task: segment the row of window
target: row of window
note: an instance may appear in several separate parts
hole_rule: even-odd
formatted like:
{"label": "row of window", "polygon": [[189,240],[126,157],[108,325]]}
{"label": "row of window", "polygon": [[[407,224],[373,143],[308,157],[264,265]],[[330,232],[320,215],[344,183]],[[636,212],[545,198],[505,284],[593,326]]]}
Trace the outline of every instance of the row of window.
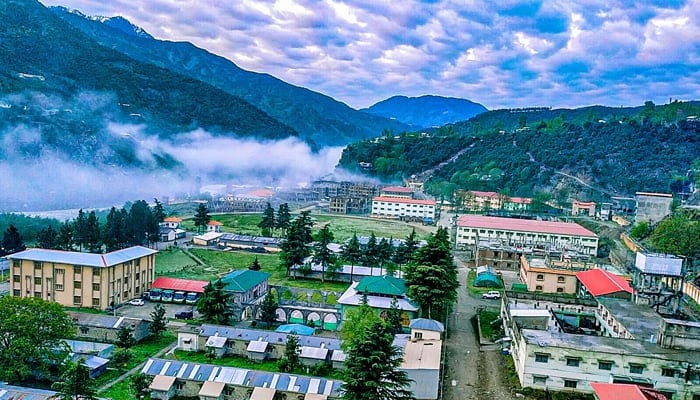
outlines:
{"label": "row of window", "polygon": [[[74,289],[82,289],[82,281],[75,280],[73,285]],[[92,283],[92,291],[100,291],[101,287],[101,283]],[[54,290],[59,291],[64,291],[64,285],[58,283],[54,286]],[[21,283],[21,275],[13,275],[13,283]],[[34,277],[34,285],[42,285],[42,277]],[[129,277],[124,277],[124,285],[129,285]],[[138,282],[140,275],[138,272],[135,276],[135,281],[138,285]],[[47,278],[47,286],[50,286],[51,282],[51,278]],[[28,281],[30,281],[32,277],[27,276]]]}
{"label": "row of window", "polygon": [[[637,363],[629,363],[629,372],[635,374],[643,374],[645,367],[645,365]],[[598,360],[597,363],[599,370],[604,370],[611,371],[614,365],[614,361]],[[566,357],[566,365],[570,367],[579,367],[583,359],[576,357]],[[542,363],[548,363],[551,355],[544,353],[535,353],[535,362]],[[678,371],[673,368],[662,368],[661,373],[663,377],[677,377]]]}
{"label": "row of window", "polygon": [[[429,208],[433,208],[433,206],[432,205],[416,204],[404,204],[403,206],[407,207],[422,208],[428,207]],[[381,202],[377,203],[374,203],[383,206],[389,205],[390,206],[394,205],[395,206],[399,206],[395,203],[390,203]]]}
{"label": "row of window", "polygon": [[[566,279],[565,276],[557,276],[557,283],[565,283]],[[539,281],[544,281],[544,274],[537,274],[536,276],[536,280]]]}

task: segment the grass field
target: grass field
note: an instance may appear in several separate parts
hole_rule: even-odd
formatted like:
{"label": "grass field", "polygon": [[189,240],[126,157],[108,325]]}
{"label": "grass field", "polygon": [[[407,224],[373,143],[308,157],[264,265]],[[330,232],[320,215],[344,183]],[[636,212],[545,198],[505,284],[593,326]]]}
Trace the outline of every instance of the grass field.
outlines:
{"label": "grass field", "polygon": [[[404,222],[387,220],[381,220],[366,218],[342,216],[330,215],[313,215],[316,221],[314,228],[318,229],[325,224],[330,224],[330,228],[334,235],[336,242],[342,242],[352,237],[355,232],[359,236],[370,236],[373,231],[377,237],[390,237],[402,239],[409,235],[414,226]],[[430,231],[430,227],[416,226],[416,234],[419,239],[423,239],[427,237]]]}
{"label": "grass field", "polygon": [[[257,226],[261,219],[262,214],[223,214],[219,215],[212,215],[211,219],[222,223],[224,225],[220,228],[224,232],[239,233],[260,236],[261,234],[261,229]],[[182,223],[183,229],[195,231],[194,221],[190,218],[183,221]]]}
{"label": "grass field", "polygon": [[323,283],[317,280],[295,279],[291,277],[287,277],[284,268],[280,267],[279,255],[266,253],[261,254],[239,251],[224,251],[205,249],[190,249],[191,254],[203,262],[203,266],[199,264],[182,250],[178,248],[161,251],[156,257],[156,274],[185,279],[212,280],[232,270],[248,268],[257,256],[263,271],[271,274],[270,284],[312,289],[321,289],[339,292],[343,292],[349,284],[334,282]]}

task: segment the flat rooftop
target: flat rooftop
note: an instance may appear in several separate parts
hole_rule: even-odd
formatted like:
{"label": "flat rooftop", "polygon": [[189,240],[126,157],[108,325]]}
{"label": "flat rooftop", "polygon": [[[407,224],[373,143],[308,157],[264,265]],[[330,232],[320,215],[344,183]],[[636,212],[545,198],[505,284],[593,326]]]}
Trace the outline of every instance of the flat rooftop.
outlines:
{"label": "flat rooftop", "polygon": [[657,331],[661,324],[663,318],[655,311],[651,308],[646,306],[638,305],[632,302],[619,299],[607,298],[597,298],[598,302],[604,306],[613,316],[619,322],[638,340],[643,341],[648,341],[651,335],[656,335]]}
{"label": "flat rooftop", "polygon": [[481,228],[490,229],[552,234],[578,236],[597,238],[597,235],[584,227],[575,223],[552,221],[543,221],[522,219],[471,215],[463,215],[458,218],[457,223],[457,227]]}
{"label": "flat rooftop", "polygon": [[412,369],[439,369],[441,356],[442,341],[438,340],[419,340],[417,341],[408,341],[405,346],[403,356],[403,361],[400,367],[405,370]]}

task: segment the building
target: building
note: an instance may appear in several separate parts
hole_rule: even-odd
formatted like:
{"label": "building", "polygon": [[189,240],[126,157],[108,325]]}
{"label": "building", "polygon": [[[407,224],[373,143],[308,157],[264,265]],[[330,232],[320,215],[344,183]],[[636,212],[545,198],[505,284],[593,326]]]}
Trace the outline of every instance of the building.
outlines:
{"label": "building", "polygon": [[380,193],[380,197],[402,198],[407,199],[414,199],[414,190],[408,187],[396,186],[388,186],[381,189]]}
{"label": "building", "polygon": [[70,349],[69,360],[73,362],[79,362],[89,370],[89,374],[91,378],[95,378],[105,372],[115,347],[111,344],[71,340],[63,340]]}
{"label": "building", "polygon": [[[326,281],[345,282],[358,282],[363,278],[367,276],[382,276],[387,274],[387,269],[378,267],[374,268],[360,265],[352,265],[344,264],[332,275],[325,271],[321,264],[313,263],[311,259],[308,259],[304,265],[295,265],[290,268],[291,274],[295,277],[299,276],[305,279],[313,279],[322,280],[323,276]],[[394,275],[401,278],[403,274],[401,271],[395,271]]]}
{"label": "building", "polygon": [[220,239],[223,235],[223,233],[212,230],[207,230],[207,232],[201,235],[193,236],[192,241],[194,245],[201,246],[214,246],[218,244]]}
{"label": "building", "polygon": [[477,246],[481,240],[487,240],[516,248],[549,251],[572,251],[591,256],[596,256],[598,245],[598,237],[591,231],[575,223],[508,218],[472,215],[464,215],[457,219],[456,247],[471,250],[474,255]]}
{"label": "building", "polygon": [[542,256],[538,255],[523,255],[521,259],[519,276],[522,283],[526,284],[528,291],[533,291],[551,293],[561,293],[574,294],[578,292],[577,278],[577,274],[581,272],[596,269],[602,267],[601,265],[584,260],[580,261],[561,257],[556,258],[546,255]]}
{"label": "building", "polygon": [[255,302],[267,294],[268,288],[269,273],[259,271],[255,271],[247,269],[242,269],[231,272],[220,279],[224,285],[224,290],[233,294],[232,300],[236,304],[252,303]]}
{"label": "building", "polygon": [[334,214],[366,214],[370,211],[371,197],[362,197],[340,196],[334,196],[329,199],[329,213]]}
{"label": "building", "polygon": [[420,318],[410,321],[410,334],[407,339],[404,335],[396,335],[394,344],[403,348],[403,359],[400,369],[406,372],[411,382],[409,388],[417,400],[433,400],[438,398],[440,379],[440,368],[442,349],[442,334],[444,330],[443,324],[433,320]]}
{"label": "building", "polygon": [[574,200],[572,203],[572,209],[571,213],[573,216],[586,215],[590,217],[596,217],[596,202],[585,202]]}
{"label": "building", "polygon": [[181,218],[177,217],[166,217],[160,224],[161,227],[173,229],[177,229],[181,228],[181,222],[183,221]]}
{"label": "building", "polygon": [[221,222],[212,220],[207,223],[207,232],[214,232],[218,233],[221,232],[221,227],[224,225]]}
{"label": "building", "polygon": [[621,276],[599,268],[576,272],[576,278],[579,282],[578,287],[578,295],[583,298],[600,297],[610,297],[628,300],[631,300],[633,292],[628,280]]}
{"label": "building", "polygon": [[459,205],[463,209],[476,212],[483,212],[499,210],[514,212],[520,212],[529,210],[531,208],[532,198],[515,197],[511,197],[507,195],[495,192],[477,191],[459,191],[456,195]]}
{"label": "building", "polygon": [[269,252],[275,252],[280,250],[280,246],[283,240],[282,238],[266,237],[248,235],[229,233],[223,233],[218,239],[218,246],[222,248],[228,248],[245,250],[259,248]]}
{"label": "building", "polygon": [[364,278],[358,282],[353,283],[340,297],[337,301],[341,306],[341,312],[344,320],[348,310],[355,309],[361,305],[363,300],[363,295],[366,295],[368,305],[382,315],[389,309],[394,298],[397,300],[397,305],[401,311],[402,326],[408,327],[411,319],[419,317],[419,309],[407,296],[407,288],[403,279],[390,276],[370,276]]}
{"label": "building", "polygon": [[635,197],[636,199],[636,212],[635,217],[637,222],[646,221],[653,225],[659,222],[671,213],[671,206],[673,201],[673,197],[671,194],[659,193],[637,192]]}
{"label": "building", "polygon": [[659,339],[670,334],[674,339],[688,327],[693,334],[700,331],[700,327],[687,326],[671,329],[662,325],[663,319],[651,309],[623,300],[611,298],[598,298],[594,301],[570,298],[555,301],[540,295],[536,298],[526,293],[505,292],[501,314],[506,334],[510,341],[510,350],[518,377],[522,386],[554,391],[593,392],[593,383],[618,383],[635,384],[656,389],[670,399],[675,400],[700,398],[700,353],[680,341],[673,349]]}
{"label": "building", "polygon": [[[276,395],[280,398],[310,400],[335,400],[340,399],[340,387],[342,382],[330,379],[227,367],[204,364],[190,363],[174,360],[150,358],[146,362],[141,372],[154,378],[150,386],[151,392],[151,398],[167,400],[177,396],[189,398],[242,399],[252,399],[254,394],[260,396],[261,392],[258,388],[270,389],[266,393]],[[256,397],[256,399],[269,399],[277,397]]]}
{"label": "building", "polygon": [[421,200],[398,197],[385,197],[379,196],[372,199],[372,211],[371,215],[375,217],[396,218],[402,220],[425,220],[430,219],[431,221],[435,219],[435,208],[436,204],[435,200]]}
{"label": "building", "polygon": [[594,382],[590,384],[594,391],[595,400],[667,400],[667,397],[658,391],[650,388],[634,384],[606,383]]}
{"label": "building", "polygon": [[134,339],[138,342],[151,335],[149,329],[151,321],[138,318],[125,317],[86,313],[74,312],[69,312],[69,316],[77,328],[76,333],[76,338],[110,343],[114,343],[118,341],[118,331],[123,326],[127,326],[133,330]]}
{"label": "building", "polygon": [[9,385],[0,381],[0,400],[49,400],[54,399],[57,393],[53,391]]}
{"label": "building", "polygon": [[667,314],[679,314],[683,292],[683,282],[685,274],[683,258],[664,254],[646,253],[641,251],[636,253],[635,263],[632,269],[633,273],[632,284],[636,289],[635,302],[642,304],[654,305]]}
{"label": "building", "polygon": [[90,307],[104,310],[111,305],[123,303],[133,298],[140,297],[149,288],[154,279],[156,250],[137,246],[102,254],[96,254],[33,248],[7,256],[11,260],[12,270],[11,296],[20,297],[36,297],[56,302],[64,306]]}

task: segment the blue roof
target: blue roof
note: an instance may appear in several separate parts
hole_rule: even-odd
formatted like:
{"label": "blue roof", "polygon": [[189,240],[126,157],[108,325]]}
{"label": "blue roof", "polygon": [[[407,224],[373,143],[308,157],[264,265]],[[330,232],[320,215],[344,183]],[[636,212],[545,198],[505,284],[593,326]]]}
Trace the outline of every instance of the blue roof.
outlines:
{"label": "blue roof", "polygon": [[285,324],[287,325],[282,325],[277,328],[275,332],[291,334],[304,335],[312,335],[315,333],[315,329],[301,324]]}
{"label": "blue roof", "polygon": [[134,246],[128,248],[104,254],[98,254],[46,249],[36,248],[31,248],[8,256],[9,259],[14,259],[47,262],[63,264],[76,265],[95,267],[108,267],[157,253],[155,250],[140,246]]}
{"label": "blue roof", "polygon": [[46,400],[55,395],[57,392],[52,391],[8,385],[0,382],[0,400],[14,400],[18,399],[27,400]]}
{"label": "blue roof", "polygon": [[427,330],[429,331],[444,332],[444,325],[440,322],[435,320],[424,318],[418,318],[410,321],[409,328],[414,329]]}
{"label": "blue roof", "polygon": [[[248,341],[261,340],[270,343],[282,344],[287,342],[288,333],[254,329],[236,328],[228,326],[224,326],[204,324],[200,329],[200,336],[218,336],[233,340]],[[301,346],[322,348],[322,346],[330,350],[337,350],[341,348],[341,341],[335,338],[298,334],[298,338]]]}

